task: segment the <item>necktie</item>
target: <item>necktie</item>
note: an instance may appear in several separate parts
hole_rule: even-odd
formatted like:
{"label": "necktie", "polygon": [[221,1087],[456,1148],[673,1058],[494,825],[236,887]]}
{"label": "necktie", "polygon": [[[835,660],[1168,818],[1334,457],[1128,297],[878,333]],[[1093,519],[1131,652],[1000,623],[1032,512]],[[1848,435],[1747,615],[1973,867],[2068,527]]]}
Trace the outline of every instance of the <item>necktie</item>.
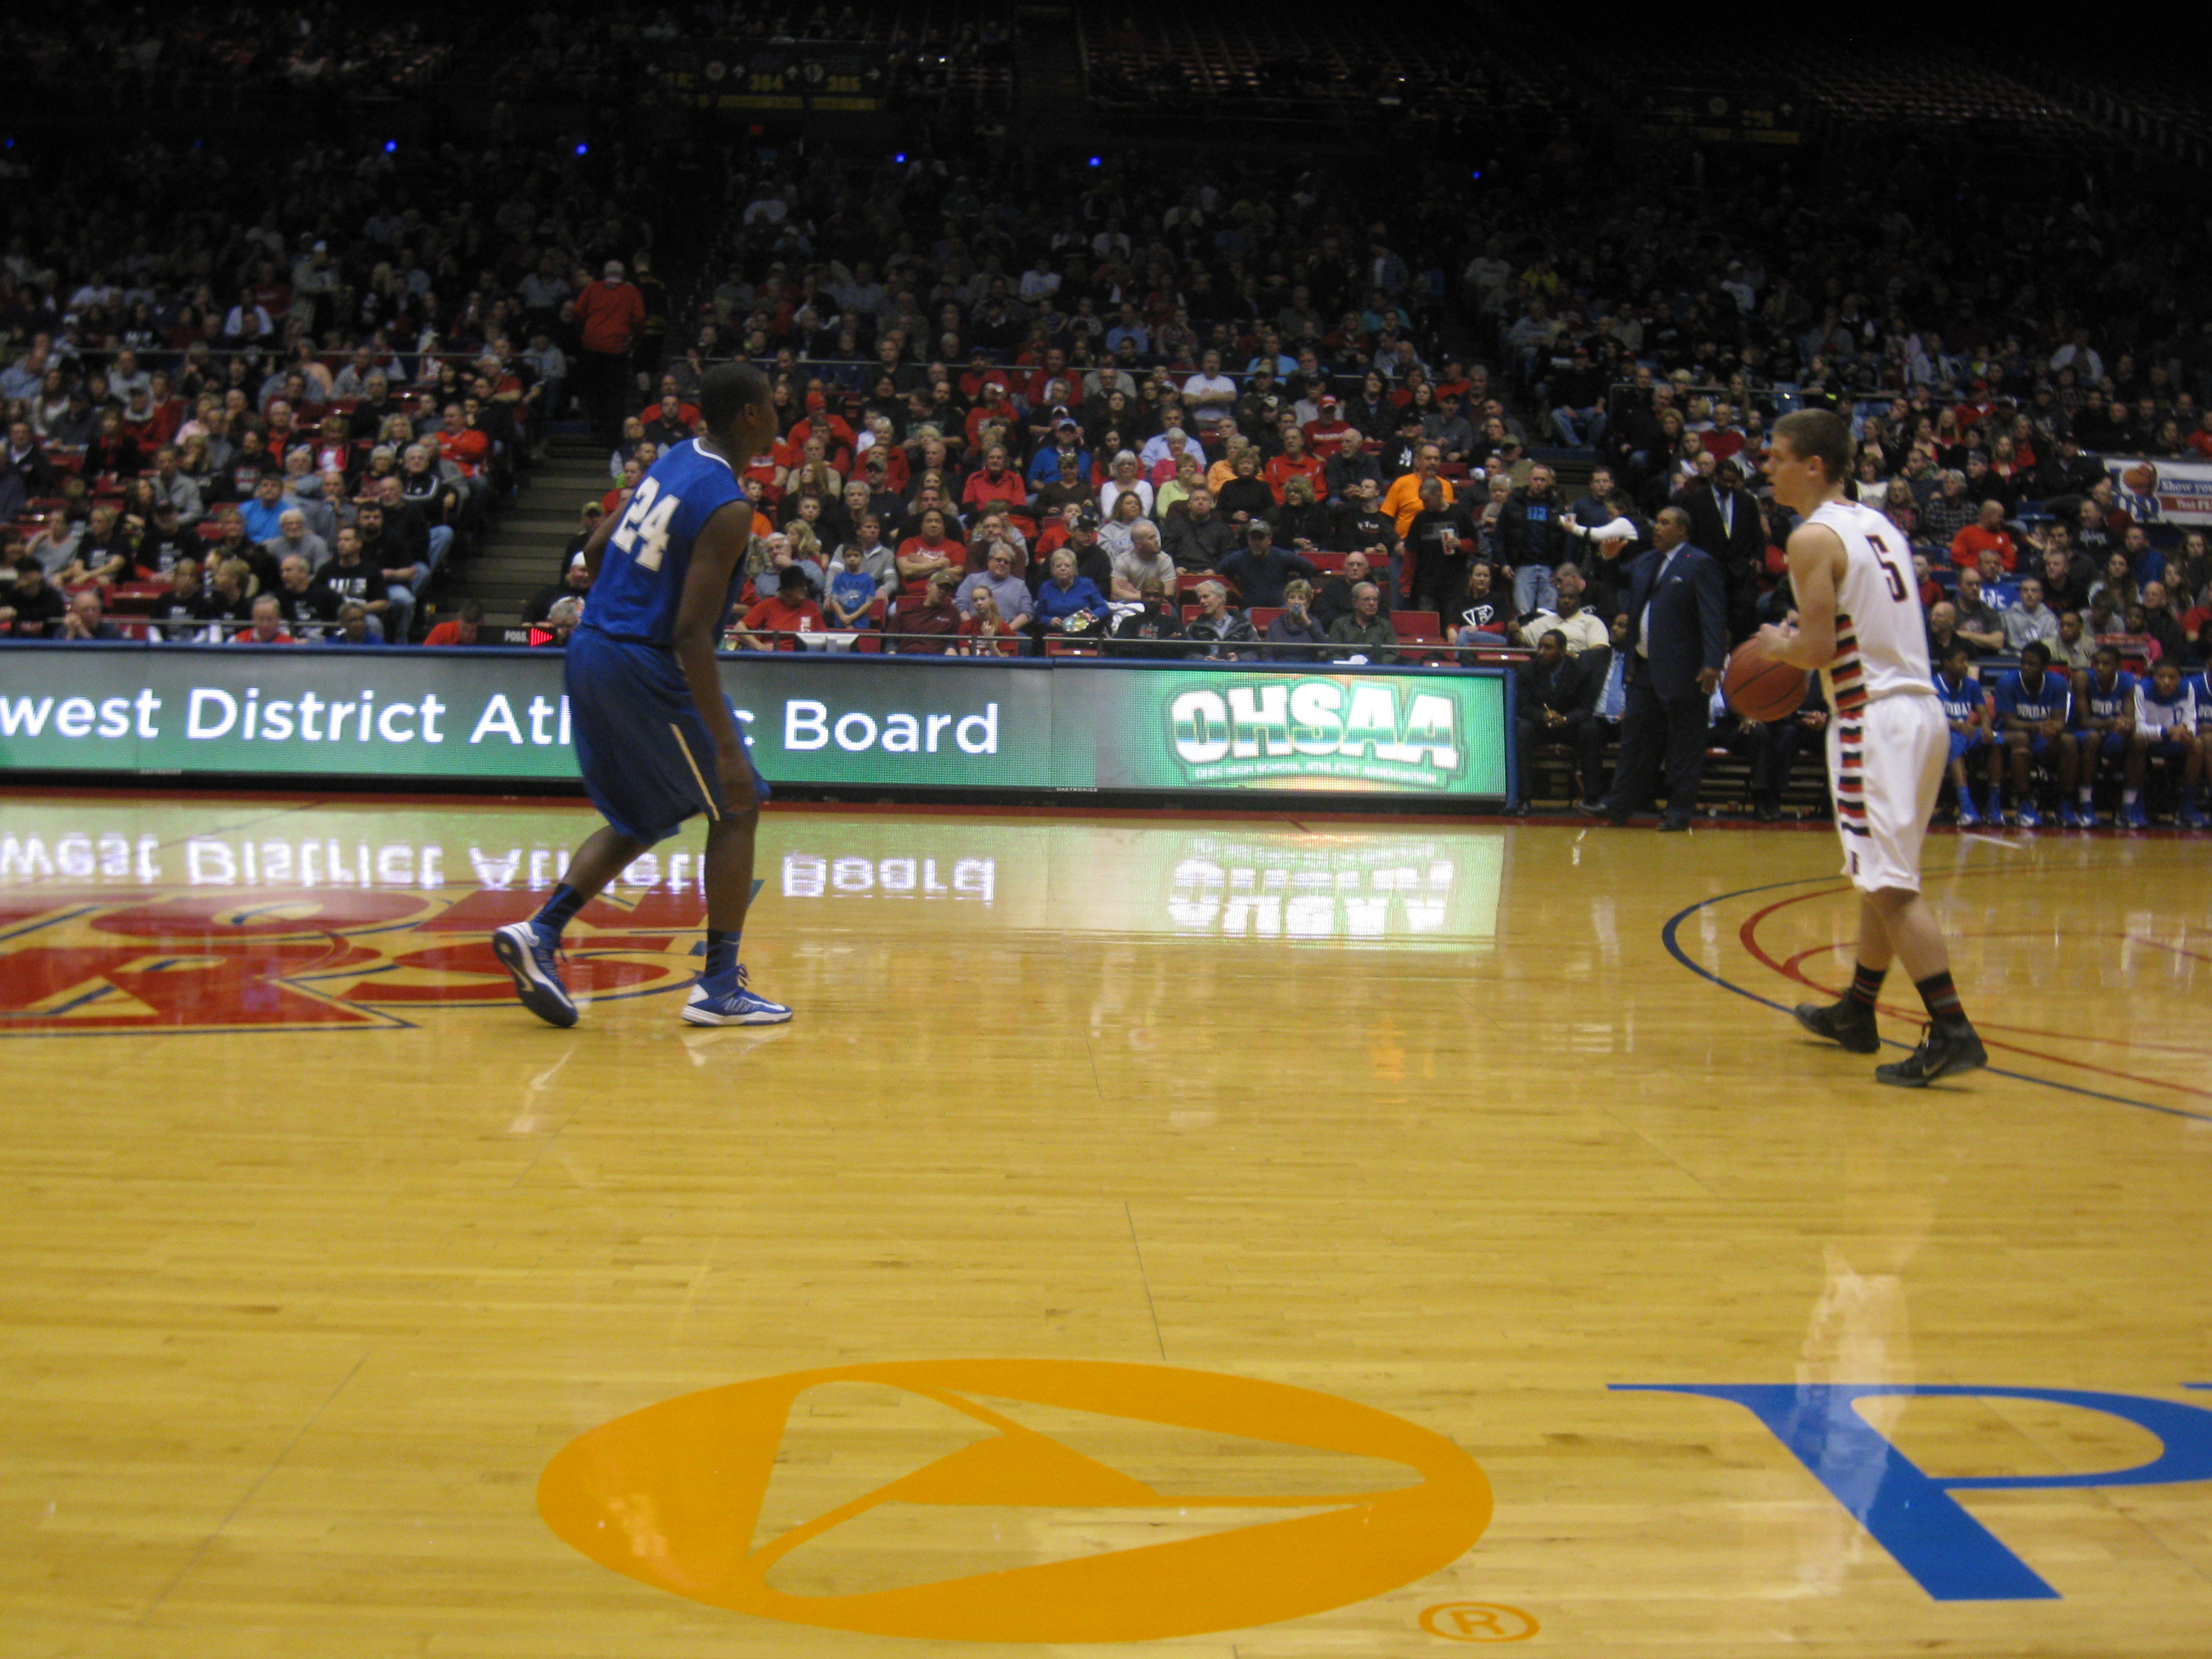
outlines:
{"label": "necktie", "polygon": [[1599,713],[1604,719],[1619,720],[1625,712],[1625,658],[1616,655],[1610,665],[1606,682],[1601,695]]}
{"label": "necktie", "polygon": [[[1648,659],[1650,653],[1650,617],[1652,597],[1647,597],[1647,601],[1639,617],[1637,648],[1638,654]],[[1653,580],[1651,593],[1654,597],[1680,547],[1667,552]]]}

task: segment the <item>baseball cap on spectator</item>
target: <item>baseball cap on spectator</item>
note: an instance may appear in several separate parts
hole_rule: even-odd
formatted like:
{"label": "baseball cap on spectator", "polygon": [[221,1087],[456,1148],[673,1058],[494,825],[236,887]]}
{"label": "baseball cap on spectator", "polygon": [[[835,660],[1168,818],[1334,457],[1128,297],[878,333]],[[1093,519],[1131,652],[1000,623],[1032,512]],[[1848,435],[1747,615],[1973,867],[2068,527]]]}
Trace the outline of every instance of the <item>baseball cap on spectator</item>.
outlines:
{"label": "baseball cap on spectator", "polygon": [[817,391],[811,391],[805,396],[805,405],[809,413],[824,411],[827,406],[826,399],[823,394]]}
{"label": "baseball cap on spectator", "polygon": [[588,568],[588,561],[585,553],[580,549],[571,557],[568,568],[573,569],[582,568]]}
{"label": "baseball cap on spectator", "polygon": [[1324,393],[1317,401],[1317,407],[1321,409],[1332,409],[1340,407],[1340,401],[1334,395]]}
{"label": "baseball cap on spectator", "polygon": [[1097,514],[1087,509],[1078,514],[1073,522],[1075,528],[1094,531],[1099,528],[1099,520]]}
{"label": "baseball cap on spectator", "polygon": [[1264,519],[1255,517],[1246,526],[1245,533],[1248,538],[1258,538],[1272,536],[1271,527]]}

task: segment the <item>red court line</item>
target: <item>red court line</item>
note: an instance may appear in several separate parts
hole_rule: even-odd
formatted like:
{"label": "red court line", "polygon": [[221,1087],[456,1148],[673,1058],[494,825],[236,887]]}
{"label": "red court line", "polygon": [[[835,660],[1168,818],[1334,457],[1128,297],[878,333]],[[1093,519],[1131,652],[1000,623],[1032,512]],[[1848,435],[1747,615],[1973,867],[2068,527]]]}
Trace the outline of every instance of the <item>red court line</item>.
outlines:
{"label": "red court line", "polygon": [[[1780,976],[1816,990],[1827,990],[1773,957],[1758,941],[1755,932],[1760,922],[1773,913],[1809,899],[1828,897],[1854,890],[1847,886],[1839,886],[1782,899],[1757,911],[1739,927],[1740,943],[1754,959]],[[2211,1100],[2212,1091],[2130,1073],[1984,1036],[1987,1046],[2106,1077]],[[2070,1040],[2060,1033],[2041,1032],[2063,1041]],[[1990,1030],[2018,1030],[2022,1028],[1998,1026]]]}

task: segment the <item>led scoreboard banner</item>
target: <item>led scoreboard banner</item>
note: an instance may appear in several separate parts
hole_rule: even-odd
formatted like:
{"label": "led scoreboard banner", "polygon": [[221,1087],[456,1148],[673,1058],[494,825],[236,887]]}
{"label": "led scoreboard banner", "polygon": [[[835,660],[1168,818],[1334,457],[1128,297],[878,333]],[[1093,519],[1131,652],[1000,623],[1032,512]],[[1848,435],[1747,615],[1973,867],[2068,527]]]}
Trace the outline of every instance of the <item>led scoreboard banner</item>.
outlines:
{"label": "led scoreboard banner", "polygon": [[[773,783],[880,790],[1172,795],[1233,791],[1467,805],[1509,795],[1510,680],[1501,670],[1378,669],[1255,663],[1124,664],[1097,659],[985,659],[798,653],[724,656],[721,677],[763,775]],[[462,787],[564,782],[577,778],[559,654],[533,650],[19,643],[0,647],[0,773],[264,778],[284,783],[346,778]]]}
{"label": "led scoreboard banner", "polygon": [[671,93],[702,110],[750,115],[768,112],[870,113],[884,109],[888,89],[888,53],[884,46],[865,42],[801,42],[768,43],[696,42],[672,46],[662,61],[661,85]]}

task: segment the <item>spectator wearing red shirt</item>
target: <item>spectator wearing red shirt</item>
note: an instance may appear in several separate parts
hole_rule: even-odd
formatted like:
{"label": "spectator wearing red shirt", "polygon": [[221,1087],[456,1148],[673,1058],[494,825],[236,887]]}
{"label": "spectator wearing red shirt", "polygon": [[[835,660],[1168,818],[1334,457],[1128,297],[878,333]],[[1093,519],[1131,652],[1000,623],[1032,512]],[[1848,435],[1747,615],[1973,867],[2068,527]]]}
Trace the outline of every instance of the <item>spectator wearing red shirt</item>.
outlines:
{"label": "spectator wearing red shirt", "polygon": [[949,533],[945,515],[933,506],[920,513],[918,534],[905,538],[897,545],[896,560],[902,605],[922,601],[930,583],[939,571],[959,572],[965,568],[966,547]]}
{"label": "spectator wearing red shirt", "polygon": [[928,578],[921,598],[910,598],[902,594],[885,630],[891,637],[886,643],[891,653],[905,654],[950,654],[957,647],[963,618],[952,599],[957,578],[949,568]]}
{"label": "spectator wearing red shirt", "polygon": [[997,380],[987,380],[982,385],[978,400],[965,417],[964,428],[968,453],[972,454],[982,446],[984,428],[994,422],[1003,426],[1011,434],[1018,419],[1016,410],[1007,398],[1005,386]]}
{"label": "spectator wearing red shirt", "polygon": [[[789,435],[793,442],[802,442],[810,433],[823,436],[831,449],[849,452],[857,446],[857,434],[845,417],[830,410],[825,395],[818,391],[805,394],[805,416],[791,428]],[[841,466],[840,471],[850,471],[848,464]]]}
{"label": "spectator wearing red shirt", "polygon": [[625,280],[624,268],[619,260],[607,261],[601,281],[586,285],[573,302],[580,348],[576,376],[599,441],[611,447],[619,440],[623,410],[629,398],[630,348],[647,316],[640,290]]}
{"label": "spectator wearing red shirt", "polygon": [[1978,567],[1984,550],[1994,550],[2007,573],[2015,568],[2017,552],[2013,540],[2004,529],[2004,509],[2002,503],[1993,500],[1982,502],[1977,521],[1959,530],[1951,544],[1951,559],[1954,568],[1972,568]]}
{"label": "spectator wearing red shirt", "polygon": [[1284,484],[1293,476],[1306,477],[1317,500],[1327,496],[1325,463],[1306,448],[1305,434],[1301,428],[1286,425],[1283,434],[1284,452],[1267,462],[1261,475],[1279,505],[1284,501]]}
{"label": "spectator wearing red shirt", "polygon": [[997,508],[1019,512],[1026,510],[1027,491],[1022,477],[1010,468],[1008,454],[1003,447],[993,446],[985,453],[984,467],[969,477],[963,489],[960,500],[973,519]]}
{"label": "spectator wearing red shirt", "polygon": [[444,410],[442,426],[434,437],[441,458],[455,465],[465,477],[474,477],[481,473],[490,457],[491,443],[488,434],[466,424],[465,413],[460,404],[448,404]]}
{"label": "spectator wearing red shirt", "polygon": [[430,629],[422,643],[428,647],[464,647],[476,645],[484,616],[483,606],[472,598],[463,602],[458,617],[438,623]]}
{"label": "spectator wearing red shirt", "polygon": [[285,629],[281,600],[273,593],[263,593],[257,596],[252,604],[251,626],[234,637],[233,643],[249,645],[291,645],[298,642]]}
{"label": "spectator wearing red shirt", "polygon": [[1316,453],[1325,453],[1328,445],[1340,441],[1342,435],[1355,429],[1342,416],[1340,401],[1333,394],[1324,394],[1316,401],[1317,418],[1305,424],[1302,428],[1308,449]]}
{"label": "spectator wearing red shirt", "polygon": [[778,592],[750,608],[737,631],[742,649],[795,651],[800,647],[796,635],[825,631],[826,623],[819,606],[808,596],[809,579],[803,570],[793,565],[786,567],[780,576]]}

